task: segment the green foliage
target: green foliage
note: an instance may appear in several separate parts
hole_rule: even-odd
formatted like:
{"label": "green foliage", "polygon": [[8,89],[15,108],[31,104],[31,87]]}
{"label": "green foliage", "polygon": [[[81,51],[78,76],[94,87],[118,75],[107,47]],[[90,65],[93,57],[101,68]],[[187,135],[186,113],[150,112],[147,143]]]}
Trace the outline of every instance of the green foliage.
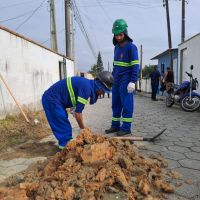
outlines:
{"label": "green foliage", "polygon": [[142,70],[142,77],[144,78],[148,78],[151,72],[155,71],[154,70],[155,65],[145,65],[145,66]]}
{"label": "green foliage", "polygon": [[97,62],[97,73],[98,73],[104,70],[103,64],[100,52],[98,53]]}
{"label": "green foliage", "polygon": [[103,64],[100,52],[98,54],[97,60],[97,64],[95,64],[91,66],[91,70],[88,72],[91,73],[94,78],[96,77],[97,73],[98,73],[104,70]]}
{"label": "green foliage", "polygon": [[91,66],[91,70],[88,72],[91,73],[94,78],[96,77],[97,73],[97,65],[95,64]]}

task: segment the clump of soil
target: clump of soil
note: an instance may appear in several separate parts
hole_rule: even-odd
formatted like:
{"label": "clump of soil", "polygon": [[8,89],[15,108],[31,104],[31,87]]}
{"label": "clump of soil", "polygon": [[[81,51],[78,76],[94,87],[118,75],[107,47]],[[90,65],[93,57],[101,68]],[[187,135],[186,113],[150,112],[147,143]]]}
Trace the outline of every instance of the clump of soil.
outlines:
{"label": "clump of soil", "polygon": [[93,134],[86,128],[76,139],[68,143],[68,144],[64,150],[58,153],[45,164],[42,168],[38,168],[34,175],[34,176],[26,178],[24,183],[21,183],[13,189],[9,190],[4,189],[0,190],[0,199],[11,199],[15,196],[15,200],[54,200],[58,199],[71,200],[96,200],[105,199],[105,194],[118,193],[126,194],[128,199],[133,200],[143,199],[150,200],[163,199],[164,193],[173,193],[174,189],[172,185],[166,181],[169,173],[165,168],[166,164],[161,157],[145,157],[136,152],[136,148],[129,142]]}

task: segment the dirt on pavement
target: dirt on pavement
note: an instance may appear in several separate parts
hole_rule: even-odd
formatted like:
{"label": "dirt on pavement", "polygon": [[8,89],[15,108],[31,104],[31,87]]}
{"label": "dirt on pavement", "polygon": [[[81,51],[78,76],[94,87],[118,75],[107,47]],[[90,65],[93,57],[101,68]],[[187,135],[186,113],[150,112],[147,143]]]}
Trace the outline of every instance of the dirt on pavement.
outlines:
{"label": "dirt on pavement", "polygon": [[118,194],[124,197],[120,199],[140,200],[153,200],[164,199],[165,193],[174,193],[174,187],[167,181],[174,176],[173,173],[166,169],[167,164],[162,157],[154,156],[146,157],[137,152],[136,147],[129,142],[93,134],[86,128],[76,139],[68,143],[65,149],[57,154],[35,169],[30,173],[25,174],[23,181],[12,188],[0,188],[0,199],[5,200],[54,200],[58,199],[73,200],[89,200],[112,199],[107,197],[112,194]]}
{"label": "dirt on pavement", "polygon": [[14,116],[8,116],[4,119],[0,121],[0,158],[5,160],[9,160],[18,157],[32,157],[45,155],[44,156],[52,155],[51,148],[55,154],[55,147],[52,142],[42,143],[40,144],[38,141],[52,133],[49,127],[44,114],[42,111],[36,113],[30,112],[27,114],[29,119],[30,119],[30,123],[27,123],[24,118],[20,115]]}

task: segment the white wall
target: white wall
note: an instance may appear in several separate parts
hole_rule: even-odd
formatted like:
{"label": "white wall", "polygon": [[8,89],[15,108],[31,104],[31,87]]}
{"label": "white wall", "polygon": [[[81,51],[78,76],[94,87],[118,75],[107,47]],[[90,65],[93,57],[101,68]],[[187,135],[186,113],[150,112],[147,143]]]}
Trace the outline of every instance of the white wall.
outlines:
{"label": "white wall", "polygon": [[[52,84],[59,80],[59,61],[63,61],[63,56],[57,54],[53,52],[18,36],[8,31],[4,30],[0,28],[0,73],[7,82],[14,94],[16,98],[22,106],[23,105],[30,106],[31,109],[37,110],[38,108],[42,93]],[[0,116],[7,114],[16,110],[16,106],[13,100],[8,92],[5,87],[2,81],[0,79]],[[67,76],[74,76],[74,62],[68,59],[66,60],[67,72]]]}
{"label": "white wall", "polygon": [[141,91],[144,92],[151,93],[151,79],[142,79],[141,84]]}
{"label": "white wall", "polygon": [[[181,75],[182,77],[182,81],[189,80],[189,78],[185,73],[185,71],[190,72],[190,66],[193,65],[194,65],[193,76],[198,79],[198,80],[200,84],[200,34],[198,34],[198,35],[179,45],[179,56],[180,60],[179,64],[179,71],[180,77],[179,84],[181,80]],[[181,58],[181,50],[184,50],[184,56]],[[200,89],[199,87],[197,91],[200,93]],[[181,62],[181,59],[183,60]],[[182,71],[181,69],[182,66]]]}

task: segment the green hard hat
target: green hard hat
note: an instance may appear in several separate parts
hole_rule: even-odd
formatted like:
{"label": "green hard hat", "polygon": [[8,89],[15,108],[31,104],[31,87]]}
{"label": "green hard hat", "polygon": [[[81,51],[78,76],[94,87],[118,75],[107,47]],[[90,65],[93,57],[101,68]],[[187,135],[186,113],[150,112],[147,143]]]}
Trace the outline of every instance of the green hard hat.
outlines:
{"label": "green hard hat", "polygon": [[117,35],[123,32],[127,29],[128,26],[125,20],[121,19],[117,19],[113,24],[112,33],[115,35]]}

